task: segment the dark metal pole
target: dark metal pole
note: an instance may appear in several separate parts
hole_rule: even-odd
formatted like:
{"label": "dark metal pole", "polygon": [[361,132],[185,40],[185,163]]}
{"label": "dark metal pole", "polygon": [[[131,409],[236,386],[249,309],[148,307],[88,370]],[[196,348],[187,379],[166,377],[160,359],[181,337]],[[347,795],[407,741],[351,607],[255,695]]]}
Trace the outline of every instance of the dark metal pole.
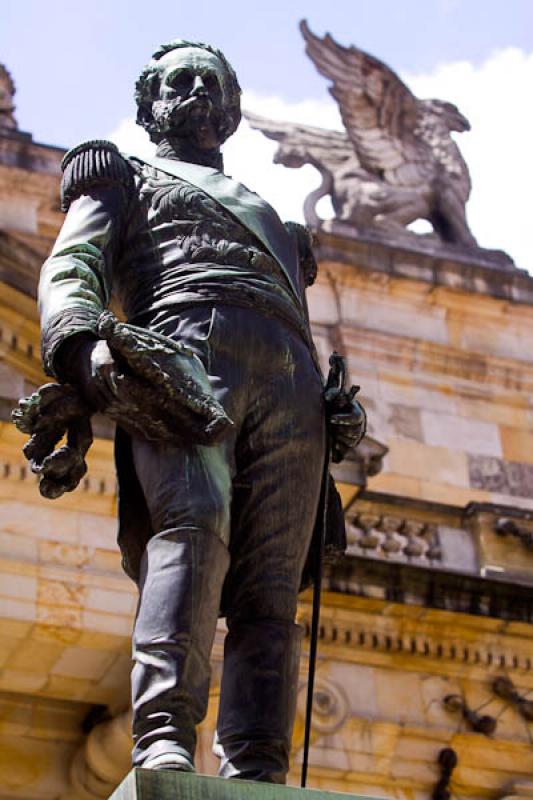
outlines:
{"label": "dark metal pole", "polygon": [[320,611],[322,576],[323,558],[324,552],[326,531],[329,484],[329,472],[331,456],[331,449],[328,440],[323,479],[322,504],[322,521],[320,538],[316,552],[313,593],[312,614],[310,638],[308,678],[302,768],[301,779],[301,787],[305,788],[307,779],[313,700],[318,639]]}
{"label": "dark metal pole", "polygon": [[[329,483],[329,473],[332,456],[332,445],[329,433],[326,426],[326,456],[324,462],[324,467],[321,496],[321,507],[322,515],[320,535],[315,552],[313,599],[310,639],[308,679],[302,769],[301,777],[301,787],[305,788],[307,780],[315,676],[319,627],[321,592],[323,565],[327,526]],[[336,409],[341,411],[347,402],[350,408],[354,389],[347,395],[345,391],[346,370],[344,359],[335,351],[330,357],[329,362],[330,368],[325,388],[326,407],[330,403],[330,412]]]}

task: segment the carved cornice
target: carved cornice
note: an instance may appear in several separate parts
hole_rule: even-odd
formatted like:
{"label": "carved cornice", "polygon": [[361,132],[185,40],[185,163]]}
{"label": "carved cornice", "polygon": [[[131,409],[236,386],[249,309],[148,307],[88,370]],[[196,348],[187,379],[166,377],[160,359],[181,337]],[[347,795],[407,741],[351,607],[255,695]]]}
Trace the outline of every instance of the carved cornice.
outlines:
{"label": "carved cornice", "polygon": [[31,134],[23,131],[2,129],[0,133],[0,174],[6,169],[15,169],[24,171],[26,179],[31,179],[31,175],[36,173],[41,176],[51,175],[55,177],[55,185],[58,190],[58,178],[61,173],[61,161],[65,153],[65,148],[34,142]]}
{"label": "carved cornice", "polygon": [[317,253],[319,261],[354,266],[395,278],[419,281],[471,293],[527,304],[533,304],[533,279],[526,271],[515,268],[502,268],[488,260],[483,260],[483,250],[472,253],[458,251],[443,253],[426,253],[418,251],[414,248],[361,237],[342,229],[343,233],[331,233],[321,230],[318,236],[319,242]]}
{"label": "carved cornice", "polygon": [[533,623],[533,594],[530,586],[518,584],[511,576],[508,580],[471,576],[455,572],[433,569],[424,569],[420,567],[361,557],[345,556],[335,565],[325,570],[324,585],[328,590],[363,597],[371,596],[379,599],[473,615]]}
{"label": "carved cornice", "polygon": [[[38,277],[42,261],[41,255],[30,247],[8,233],[0,231],[0,276],[1,298],[0,315],[7,299],[4,284],[32,298],[31,305],[25,304],[25,312],[30,314],[30,319],[37,319],[37,309],[35,301]],[[12,299],[10,305],[14,307],[20,307],[24,302],[21,298],[17,303]]]}
{"label": "carved cornice", "polygon": [[[345,658],[349,650],[360,663],[374,662],[376,658],[390,660],[392,665],[401,657],[402,668],[406,667],[407,659],[426,660],[433,670],[440,671],[446,664],[446,671],[455,663],[461,671],[466,666],[480,669],[480,675],[486,675],[486,669],[501,669],[508,673],[520,672],[522,682],[529,673],[528,683],[533,687],[533,659],[530,640],[521,641],[504,635],[497,637],[482,628],[476,632],[472,625],[463,628],[460,616],[455,618],[452,635],[449,615],[439,611],[428,611],[423,620],[407,617],[402,612],[401,604],[382,603],[382,610],[389,613],[379,615],[379,623],[376,617],[379,599],[363,599],[359,610],[349,615],[340,615],[331,595],[326,594],[323,599],[319,637],[323,645],[343,649]],[[300,605],[298,622],[303,626],[306,639],[310,637],[311,606],[303,601]],[[336,590],[327,584],[326,589],[330,593]],[[397,614],[390,613],[392,608],[396,608]],[[368,604],[372,604],[372,609],[368,610]]]}
{"label": "carved cornice", "polygon": [[49,381],[44,374],[41,364],[38,337],[38,332],[33,331],[31,325],[24,323],[19,325],[15,322],[6,320],[0,308],[0,359],[13,368],[32,384],[41,384]]}

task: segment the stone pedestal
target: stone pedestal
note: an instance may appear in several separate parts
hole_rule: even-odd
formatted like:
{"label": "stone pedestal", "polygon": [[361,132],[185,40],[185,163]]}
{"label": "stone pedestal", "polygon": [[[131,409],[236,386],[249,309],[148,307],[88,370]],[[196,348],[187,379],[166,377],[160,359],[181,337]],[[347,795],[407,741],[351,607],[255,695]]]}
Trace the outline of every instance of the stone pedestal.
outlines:
{"label": "stone pedestal", "polygon": [[271,784],[234,780],[228,780],[200,775],[168,770],[156,771],[152,770],[133,769],[108,800],[251,800],[303,800],[304,796],[310,800],[336,800],[340,798],[357,797],[352,795],[289,787]]}

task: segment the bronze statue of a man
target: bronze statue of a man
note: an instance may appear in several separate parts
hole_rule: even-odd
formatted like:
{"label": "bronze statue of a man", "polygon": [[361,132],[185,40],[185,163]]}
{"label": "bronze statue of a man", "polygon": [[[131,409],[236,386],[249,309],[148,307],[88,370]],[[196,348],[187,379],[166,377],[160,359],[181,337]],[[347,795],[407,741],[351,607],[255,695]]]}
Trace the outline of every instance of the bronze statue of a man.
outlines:
{"label": "bronze statue of a man", "polygon": [[338,457],[362,437],[365,416],[356,402],[326,420],[323,384],[310,334],[304,292],[316,268],[306,230],[294,224],[283,225],[273,209],[253,192],[224,175],[220,147],[240,121],[240,88],[233,70],[220,51],[203,44],[177,40],[158,49],[136,83],[138,121],[157,144],[157,155],[148,162],[122,155],[111,142],[91,141],[73,149],[65,156],[62,195],[67,218],[40,279],[43,360],[48,373],[74,386],[92,411],[127,407],[122,359],[102,337],[101,319],[114,292],[130,324],[188,349],[204,373],[212,395],[232,422],[221,441],[201,445],[185,437],[165,440],[141,432],[126,411],[118,419],[116,453],[119,484],[120,543],[125,569],[139,585],[139,602],[133,637],[132,704],[135,766],[194,770],[195,727],[205,716],[208,697],[210,651],[220,610],[228,622],[216,738],[222,776],[277,782],[285,781],[294,713],[300,637],[295,618],[297,595],[316,517],[325,458],[326,428]]}

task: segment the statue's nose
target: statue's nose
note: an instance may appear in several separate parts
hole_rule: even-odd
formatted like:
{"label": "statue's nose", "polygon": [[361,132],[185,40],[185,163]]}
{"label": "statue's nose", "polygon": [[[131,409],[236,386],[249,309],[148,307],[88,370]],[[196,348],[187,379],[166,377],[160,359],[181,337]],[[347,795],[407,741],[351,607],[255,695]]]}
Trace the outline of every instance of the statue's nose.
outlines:
{"label": "statue's nose", "polygon": [[205,85],[201,76],[197,75],[194,79],[193,86],[191,90],[191,95],[197,95],[206,94],[207,92]]}

